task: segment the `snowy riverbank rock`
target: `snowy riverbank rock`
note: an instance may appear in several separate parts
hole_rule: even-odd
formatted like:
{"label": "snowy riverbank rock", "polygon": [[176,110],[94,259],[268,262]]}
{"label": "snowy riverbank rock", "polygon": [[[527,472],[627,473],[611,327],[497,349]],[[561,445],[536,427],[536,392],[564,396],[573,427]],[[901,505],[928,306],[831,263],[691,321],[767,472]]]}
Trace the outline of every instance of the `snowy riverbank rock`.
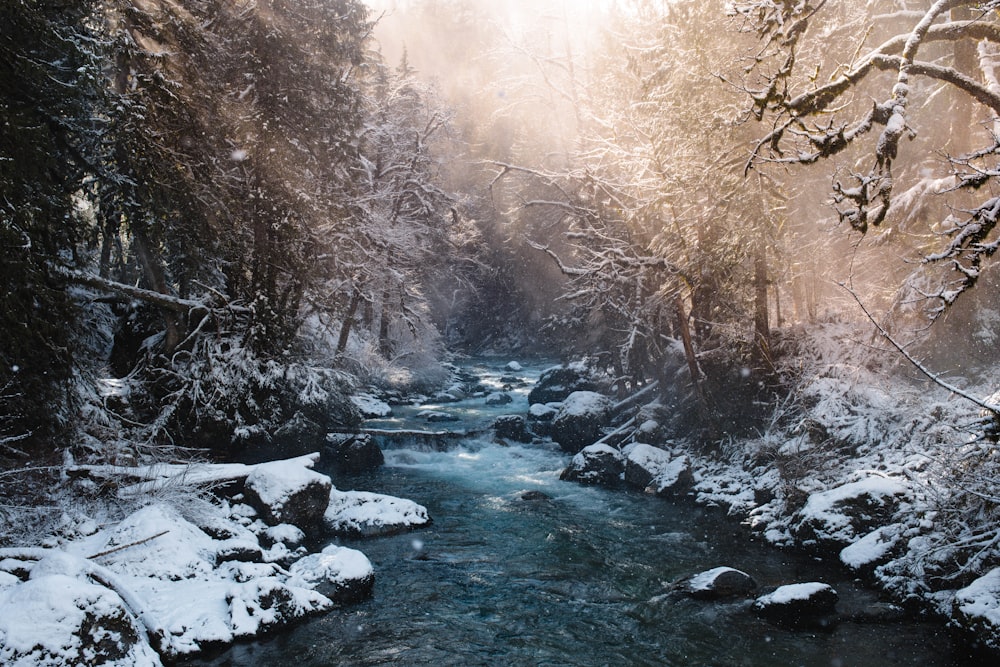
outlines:
{"label": "snowy riverbank rock", "polygon": [[805,505],[796,515],[792,532],[803,544],[840,549],[856,541],[860,535],[864,535],[889,522],[901,499],[909,495],[910,489],[906,482],[899,478],[872,475],[864,479],[810,495]]}
{"label": "snowy riverbank rock", "polygon": [[647,444],[633,443],[621,450],[625,460],[624,479],[625,483],[657,495],[666,495],[690,489],[694,481],[689,458],[685,456],[673,457],[666,451]]}
{"label": "snowy riverbank rock", "polygon": [[0,665],[49,665],[53,666],[100,665],[128,667],[161,665],[159,657],[143,638],[143,632],[119,595],[107,588],[63,574],[46,574],[15,585],[0,586]]}
{"label": "snowy riverbank rock", "polygon": [[426,508],[410,500],[386,495],[360,491],[345,491],[333,490],[324,517],[326,527],[337,535],[368,537],[389,535],[428,525],[430,521]]}
{"label": "snowy riverbank rock", "polygon": [[546,370],[542,373],[529,393],[528,398],[529,404],[541,404],[564,401],[571,393],[579,391],[598,391],[602,388],[584,364],[579,362],[570,365],[554,367]]}
{"label": "snowy riverbank rock", "polygon": [[210,520],[199,519],[222,539],[210,536],[166,503],[156,503],[137,510],[116,525],[62,544],[61,549],[0,549],[0,664],[47,665],[160,665],[160,659],[170,661],[299,621],[305,616],[332,608],[333,601],[316,591],[308,578],[294,576],[273,562],[231,560],[226,556],[239,548],[259,558],[266,557],[250,531],[240,524],[246,518],[227,504],[205,505],[197,513],[214,515]]}
{"label": "snowy riverbank rock", "polygon": [[363,418],[368,419],[382,418],[391,416],[392,412],[392,408],[388,403],[373,395],[368,393],[364,393],[351,396],[351,401],[357,408]]}
{"label": "snowy riverbank rock", "polygon": [[612,487],[620,485],[624,471],[624,459],[618,450],[606,444],[596,444],[584,448],[574,456],[570,464],[560,475],[560,479],[567,481],[574,481],[579,483]]}
{"label": "snowy riverbank rock", "polygon": [[577,391],[568,396],[551,422],[551,437],[566,452],[574,454],[601,438],[601,429],[607,422],[613,405],[610,399],[600,394],[589,391]]}
{"label": "snowy riverbank rock", "polygon": [[374,568],[368,558],[360,551],[335,545],[331,545],[324,548],[321,553],[308,555],[292,564],[289,569],[293,581],[303,581],[306,585],[318,587],[321,592],[334,601],[340,603],[358,602],[371,596],[375,580]]}
{"label": "snowy riverbank rock", "polygon": [[289,523],[306,529],[320,525],[329,502],[332,485],[330,478],[305,467],[297,460],[259,464],[248,476],[245,483],[245,494],[247,502],[257,510],[263,520],[269,525]]}
{"label": "snowy riverbank rock", "polygon": [[335,471],[353,473],[361,472],[376,469],[384,464],[384,454],[369,434],[347,434],[331,433],[326,435],[327,443],[324,452],[324,463],[331,466]]}
{"label": "snowy riverbank rock", "polygon": [[955,594],[952,616],[959,627],[971,638],[993,652],[1000,652],[1000,568],[995,568]]}
{"label": "snowy riverbank rock", "polygon": [[757,585],[753,578],[745,572],[729,567],[717,567],[693,576],[683,583],[682,589],[690,596],[697,599],[718,599],[731,597],[748,596],[756,590]]}
{"label": "snowy riverbank rock", "polygon": [[839,598],[837,592],[827,584],[819,582],[810,582],[782,586],[770,593],[757,598],[753,605],[754,611],[760,616],[778,623],[796,626],[814,624],[835,613],[835,606]]}

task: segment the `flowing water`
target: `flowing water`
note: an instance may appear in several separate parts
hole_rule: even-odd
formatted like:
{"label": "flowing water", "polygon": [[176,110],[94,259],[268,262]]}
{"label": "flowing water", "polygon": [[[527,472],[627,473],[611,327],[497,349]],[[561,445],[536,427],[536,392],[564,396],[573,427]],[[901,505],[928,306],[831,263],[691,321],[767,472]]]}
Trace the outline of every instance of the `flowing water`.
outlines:
{"label": "flowing water", "polygon": [[[838,568],[761,544],[721,511],[627,492],[600,490],[558,480],[568,458],[551,445],[500,446],[487,437],[469,437],[447,451],[388,449],[386,466],[368,475],[333,478],[338,487],[370,490],[410,498],[426,506],[434,521],[431,527],[402,535],[341,543],[364,551],[376,567],[377,582],[373,599],[331,612],[265,641],[236,645],[203,666],[322,665],[754,665],[865,666],[961,664],[941,624],[914,622],[871,624],[843,621],[824,630],[788,630],[754,617],[747,601],[705,602],[664,594],[669,583],[722,564],[746,570],[765,588],[793,582],[824,580],[841,592],[840,611],[849,612],[876,602],[876,597]],[[463,412],[462,428],[473,428],[492,413],[525,413],[526,389],[515,391],[515,402],[501,409],[482,410],[482,398],[434,408]],[[527,491],[541,491],[546,497],[524,500]],[[414,427],[406,420],[385,426]],[[533,380],[537,368],[519,374]]]}

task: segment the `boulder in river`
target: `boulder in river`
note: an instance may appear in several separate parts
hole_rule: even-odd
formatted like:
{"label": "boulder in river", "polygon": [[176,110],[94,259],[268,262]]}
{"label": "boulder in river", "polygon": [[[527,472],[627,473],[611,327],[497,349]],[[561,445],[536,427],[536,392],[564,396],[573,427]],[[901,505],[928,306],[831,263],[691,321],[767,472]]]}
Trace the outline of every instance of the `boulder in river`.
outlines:
{"label": "boulder in river", "polygon": [[499,406],[511,403],[513,399],[509,393],[505,392],[493,392],[486,396],[485,403],[489,406]]}
{"label": "boulder in river", "polygon": [[619,485],[624,473],[624,461],[622,455],[617,449],[605,444],[595,444],[584,448],[574,456],[569,466],[562,472],[560,479],[567,481],[575,481],[579,483],[612,487]]}
{"label": "boulder in river", "polygon": [[431,521],[428,515],[426,508],[410,500],[386,495],[360,491],[341,491],[335,490],[331,493],[329,505],[324,517],[327,528],[336,534],[351,537],[369,537],[389,535],[428,525]]}
{"label": "boulder in river", "polygon": [[589,391],[578,391],[569,395],[551,422],[551,437],[565,451],[574,454],[601,438],[601,429],[609,419],[613,405],[610,399],[600,394]]}
{"label": "boulder in river", "polygon": [[550,368],[543,372],[528,395],[529,404],[541,403],[560,402],[564,400],[572,393],[578,391],[598,391],[603,388],[583,363],[576,363]]}
{"label": "boulder in river", "polygon": [[330,500],[332,485],[330,478],[305,467],[295,460],[259,464],[248,476],[245,483],[245,497],[248,504],[256,509],[262,519],[270,526],[287,523],[306,529],[320,525]]}
{"label": "boulder in river", "polygon": [[318,590],[335,602],[344,603],[358,602],[371,596],[375,580],[374,568],[368,558],[360,551],[335,545],[331,545],[324,548],[320,553],[307,555],[291,565],[289,569],[293,581],[302,580],[309,586],[316,586]]}
{"label": "boulder in river", "polygon": [[496,435],[499,438],[527,443],[532,441],[532,434],[528,431],[526,421],[522,415],[503,415],[496,418],[493,423],[493,428]]}
{"label": "boulder in river", "polygon": [[835,606],[839,598],[837,593],[830,585],[819,582],[810,582],[781,586],[772,592],[757,598],[753,604],[754,611],[760,616],[781,624],[795,626],[808,626],[822,624],[823,620],[836,612]]}
{"label": "boulder in river", "polygon": [[682,588],[689,596],[698,599],[718,599],[731,597],[748,596],[756,590],[757,584],[749,574],[730,567],[717,567],[693,576],[684,582]]}
{"label": "boulder in river", "polygon": [[326,436],[327,444],[324,453],[324,459],[335,471],[354,473],[375,469],[384,464],[384,454],[369,434],[345,434],[331,433]]}

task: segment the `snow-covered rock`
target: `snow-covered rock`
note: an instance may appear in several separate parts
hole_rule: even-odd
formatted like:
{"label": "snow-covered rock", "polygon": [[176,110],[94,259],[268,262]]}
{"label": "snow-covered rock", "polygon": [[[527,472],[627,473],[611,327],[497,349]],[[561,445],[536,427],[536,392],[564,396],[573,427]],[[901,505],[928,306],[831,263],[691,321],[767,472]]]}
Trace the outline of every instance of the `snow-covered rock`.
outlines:
{"label": "snow-covered rock", "polygon": [[368,537],[392,534],[428,525],[430,521],[426,508],[410,500],[370,492],[333,490],[324,517],[327,528],[337,534],[348,536],[361,536]]}
{"label": "snow-covered rock", "polygon": [[498,438],[520,442],[531,442],[532,437],[527,428],[526,420],[520,415],[503,415],[496,418],[492,425],[493,430]]}
{"label": "snow-covered rock", "polygon": [[348,472],[352,473],[375,469],[384,464],[384,454],[369,434],[348,434],[330,433],[326,437],[328,443],[324,451],[324,462],[339,472]]}
{"label": "snow-covered rock", "polygon": [[485,403],[489,406],[499,406],[511,403],[513,400],[512,396],[506,392],[493,392],[486,396]]}
{"label": "snow-covered rock", "polygon": [[551,422],[554,418],[562,404],[556,403],[544,404],[536,403],[530,405],[528,413],[528,419],[535,422]]}
{"label": "snow-covered rock", "polygon": [[252,637],[272,628],[285,625],[298,618],[331,608],[331,601],[321,594],[309,588],[298,586],[288,585],[277,577],[265,577],[230,585],[225,598],[228,607],[232,637],[237,639]]}
{"label": "snow-covered rock", "polygon": [[684,491],[690,488],[694,481],[688,456],[673,457],[666,451],[647,444],[634,443],[625,447],[622,451],[625,461],[624,480],[627,484],[657,495],[665,495],[673,492]]}
{"label": "snow-covered rock", "polygon": [[389,404],[371,394],[365,393],[352,396],[351,400],[358,409],[364,419],[383,418],[392,415],[392,409]]}
{"label": "snow-covered rock", "polygon": [[607,423],[613,404],[610,399],[600,394],[589,391],[578,391],[569,395],[553,419],[551,426],[551,437],[561,448],[569,453],[575,454],[588,445],[595,443],[601,436],[601,428]]}
{"label": "snow-covered rock", "polygon": [[[248,519],[224,503],[198,510],[217,514],[207,523],[222,540],[215,539],[163,502],[136,510],[117,525],[61,544],[61,549],[0,550],[0,664],[141,664],[159,664],[153,649],[168,661],[300,620],[303,616],[330,609],[334,603],[302,578],[297,579],[275,563],[234,561],[233,552],[244,549],[249,558],[266,559],[252,532],[239,523]],[[88,651],[84,657],[44,660],[34,653],[22,655],[24,647],[42,652],[58,646],[67,655],[78,649]],[[30,607],[36,615],[30,631],[14,617]],[[280,547],[289,562],[296,556],[280,541],[272,549]],[[16,615],[5,612],[6,603],[18,606]],[[288,534],[293,527],[286,526],[274,532]],[[130,631],[126,623],[129,618],[135,625]],[[58,624],[65,632],[49,628]]]}
{"label": "snow-covered rock", "polygon": [[837,593],[830,585],[819,582],[810,582],[782,586],[770,593],[757,598],[754,602],[753,609],[758,615],[776,622],[793,625],[808,625],[834,613],[836,604],[839,598]]}
{"label": "snow-covered rock", "polygon": [[0,590],[0,664],[12,667],[100,665],[127,667],[161,666],[160,658],[145,640],[143,632],[119,595],[110,589],[63,574],[48,573]]}
{"label": "snow-covered rock", "polygon": [[458,421],[459,417],[446,412],[431,410],[424,410],[417,413],[416,418],[423,419],[430,423],[437,423]]}
{"label": "snow-covered rock", "polygon": [[723,566],[706,571],[693,576],[683,583],[683,590],[692,597],[699,599],[717,599],[729,597],[748,596],[757,588],[757,584],[749,574],[733,568]]}
{"label": "snow-covered rock", "polygon": [[522,365],[516,361],[511,361],[504,367],[506,371],[507,370],[514,372],[521,372],[523,369]]}
{"label": "snow-covered rock", "polygon": [[958,625],[978,642],[980,642],[992,651],[1000,651],[1000,568],[995,568],[966,587],[957,591],[954,598],[952,614]]}
{"label": "snow-covered rock", "polygon": [[330,478],[314,471],[293,460],[268,463],[257,465],[247,478],[245,484],[246,501],[257,510],[263,520],[270,525],[290,523],[306,529],[320,524],[328,504],[332,485]]}
{"label": "snow-covered rock", "polygon": [[910,493],[909,485],[901,478],[872,475],[863,479],[828,490],[811,494],[803,508],[797,513],[792,531],[799,540],[808,545],[833,546],[838,550],[854,542],[858,536],[866,534],[888,522],[900,501]]}
{"label": "snow-covered rock", "polygon": [[310,586],[318,586],[323,593],[336,602],[346,603],[359,601],[370,596],[374,587],[375,575],[374,569],[368,558],[360,551],[330,544],[321,553],[308,555],[292,564],[289,569],[294,581],[301,580]]}
{"label": "snow-covered rock", "polygon": [[601,387],[584,364],[579,362],[564,366],[554,367],[546,370],[541,374],[528,396],[528,404],[558,402],[564,401],[572,393],[578,391],[599,391]]}
{"label": "snow-covered rock", "polygon": [[886,562],[900,540],[900,526],[895,524],[878,528],[865,535],[840,551],[840,561],[854,570],[872,571],[878,565]]}
{"label": "snow-covered rock", "polygon": [[574,456],[569,466],[560,475],[561,480],[611,487],[617,486],[621,482],[624,471],[624,459],[618,450],[606,444],[596,444],[584,448]]}

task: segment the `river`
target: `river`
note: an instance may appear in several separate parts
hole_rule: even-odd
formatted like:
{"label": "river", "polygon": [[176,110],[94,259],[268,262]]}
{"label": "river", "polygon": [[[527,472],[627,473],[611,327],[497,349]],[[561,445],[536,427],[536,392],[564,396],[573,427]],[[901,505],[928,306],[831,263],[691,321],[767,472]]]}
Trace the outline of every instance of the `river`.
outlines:
{"label": "river", "polygon": [[[764,589],[787,583],[821,580],[833,585],[841,595],[839,610],[847,615],[876,601],[876,596],[838,567],[763,544],[721,510],[699,507],[689,500],[669,501],[637,493],[585,487],[557,479],[568,458],[552,445],[501,446],[488,438],[470,436],[445,452],[400,448],[386,450],[387,465],[370,474],[333,478],[338,488],[369,490],[410,498],[426,506],[434,521],[427,529],[385,538],[338,542],[365,551],[376,568],[377,584],[372,599],[331,612],[267,640],[234,646],[212,659],[191,664],[216,666],[449,665],[677,665],[761,666],[792,665],[836,667],[907,665],[961,665],[941,623],[911,621],[873,624],[844,620],[824,630],[788,630],[754,617],[747,601],[705,602],[664,594],[670,582],[722,564],[748,571]],[[513,391],[515,402],[503,408],[482,409],[483,398],[434,408],[463,412],[462,428],[497,413],[525,413],[527,388]],[[477,369],[496,383],[499,371],[494,363]],[[413,408],[395,426],[412,426]],[[523,500],[527,491],[541,491],[546,498]],[[539,368],[527,368],[519,374],[533,381]]]}

